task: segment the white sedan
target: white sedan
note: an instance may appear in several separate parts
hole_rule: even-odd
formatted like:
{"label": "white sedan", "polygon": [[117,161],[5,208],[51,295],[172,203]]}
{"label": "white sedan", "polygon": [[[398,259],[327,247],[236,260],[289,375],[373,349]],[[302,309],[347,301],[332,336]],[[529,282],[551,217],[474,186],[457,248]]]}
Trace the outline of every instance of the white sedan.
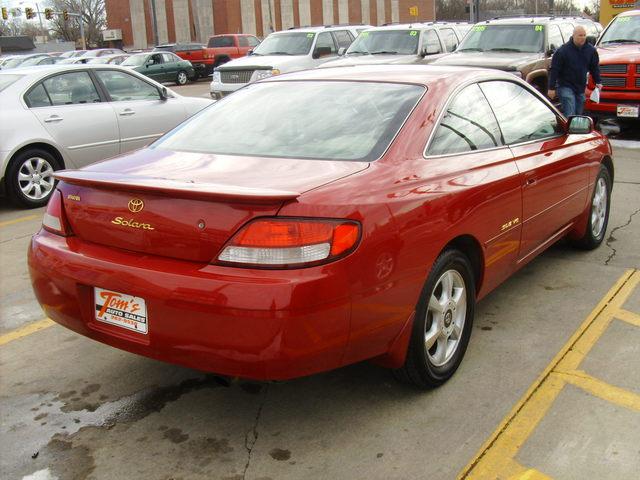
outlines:
{"label": "white sedan", "polygon": [[111,65],[86,65],[55,65],[44,67],[18,68],[0,72],[0,188],[16,205],[31,208],[45,205],[55,186],[53,174],[56,169],[76,168],[147,145],[189,117],[211,104],[211,100],[181,96],[158,83],[129,69]]}

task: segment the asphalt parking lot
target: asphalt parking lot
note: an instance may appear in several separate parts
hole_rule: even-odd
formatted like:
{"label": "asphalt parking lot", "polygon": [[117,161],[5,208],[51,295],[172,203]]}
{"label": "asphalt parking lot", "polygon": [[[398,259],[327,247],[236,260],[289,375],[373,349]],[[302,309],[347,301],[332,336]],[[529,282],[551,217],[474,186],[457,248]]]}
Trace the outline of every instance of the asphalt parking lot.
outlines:
{"label": "asphalt parking lot", "polygon": [[[225,387],[210,375],[118,351],[75,334],[45,318],[32,293],[26,266],[26,250],[31,235],[39,228],[44,209],[21,211],[0,200],[0,476],[9,479],[255,479],[509,479],[637,479],[640,468],[640,292],[640,152],[632,134],[613,144],[616,170],[611,217],[604,245],[592,252],[575,251],[561,241],[480,302],[468,352],[457,374],[440,389],[423,393],[397,383],[388,371],[364,362],[335,371],[283,383],[237,382]],[[176,90],[188,95],[208,96],[208,82],[202,81]]]}

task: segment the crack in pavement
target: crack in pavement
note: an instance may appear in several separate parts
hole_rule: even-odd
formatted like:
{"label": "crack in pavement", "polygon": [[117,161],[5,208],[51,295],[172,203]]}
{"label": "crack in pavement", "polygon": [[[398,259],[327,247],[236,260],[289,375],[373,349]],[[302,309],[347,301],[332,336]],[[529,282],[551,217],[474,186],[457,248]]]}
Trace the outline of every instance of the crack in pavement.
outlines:
{"label": "crack in pavement", "polygon": [[609,256],[605,262],[605,265],[609,265],[609,262],[614,258],[617,253],[617,249],[611,246],[610,242],[616,241],[615,237],[613,237],[614,232],[627,226],[631,223],[634,216],[640,212],[640,209],[638,209],[629,216],[629,220],[624,224],[616,227],[612,229],[606,241],[606,246],[613,251]]}
{"label": "crack in pavement", "polygon": [[[242,479],[245,480],[248,469],[250,465],[252,453],[254,447],[258,439],[259,434],[257,430],[263,408],[265,404],[268,391],[268,383],[265,387],[262,401],[256,415],[255,421],[252,429],[248,430],[245,436],[245,449],[247,450],[248,456],[246,464],[243,472]],[[252,434],[252,439],[249,438],[250,434]]]}

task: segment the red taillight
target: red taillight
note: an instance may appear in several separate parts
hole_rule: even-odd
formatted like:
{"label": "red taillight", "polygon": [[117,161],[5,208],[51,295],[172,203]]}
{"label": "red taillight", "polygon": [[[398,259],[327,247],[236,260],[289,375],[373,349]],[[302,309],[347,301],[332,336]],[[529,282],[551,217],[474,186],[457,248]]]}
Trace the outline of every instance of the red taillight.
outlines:
{"label": "red taillight", "polygon": [[285,218],[257,219],[244,226],[227,244],[218,257],[218,262],[225,263],[270,267],[297,267],[329,262],[347,254],[355,248],[360,236],[360,224],[349,220],[320,220]]}
{"label": "red taillight", "polygon": [[63,236],[73,235],[67,222],[62,201],[62,196],[60,190],[54,190],[48,203],[46,212],[43,217],[43,228],[52,233]]}

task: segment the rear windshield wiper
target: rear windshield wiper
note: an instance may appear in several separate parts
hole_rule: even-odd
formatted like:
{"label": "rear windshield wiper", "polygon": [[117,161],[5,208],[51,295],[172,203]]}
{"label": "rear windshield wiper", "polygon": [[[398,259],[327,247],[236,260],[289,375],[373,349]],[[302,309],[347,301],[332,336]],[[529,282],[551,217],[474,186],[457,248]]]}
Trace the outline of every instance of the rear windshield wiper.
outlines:
{"label": "rear windshield wiper", "polygon": [[640,43],[640,41],[629,39],[615,39],[613,40],[608,40],[601,43],[607,44],[610,43]]}
{"label": "rear windshield wiper", "polygon": [[390,54],[394,55],[399,53],[396,51],[375,51],[370,53],[373,55],[384,54]]}
{"label": "rear windshield wiper", "polygon": [[480,48],[463,48],[461,49],[460,49],[455,50],[459,52],[462,51],[476,51],[483,52],[484,50]]}
{"label": "rear windshield wiper", "polygon": [[491,51],[495,51],[514,52],[523,52],[519,49],[503,47],[498,47],[500,48],[492,48],[488,50]]}

